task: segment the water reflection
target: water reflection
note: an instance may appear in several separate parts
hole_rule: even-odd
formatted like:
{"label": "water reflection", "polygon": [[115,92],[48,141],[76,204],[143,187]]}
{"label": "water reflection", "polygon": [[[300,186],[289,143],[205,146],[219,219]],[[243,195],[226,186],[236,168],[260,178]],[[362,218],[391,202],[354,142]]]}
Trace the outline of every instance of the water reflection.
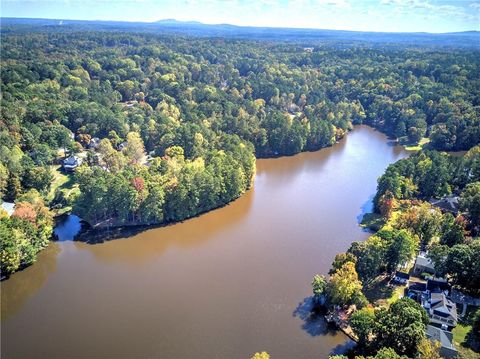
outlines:
{"label": "water reflection", "polygon": [[[300,358],[327,357],[333,348],[342,348],[347,338],[342,334],[329,331],[319,313],[312,313],[308,299],[299,305],[297,301],[311,293],[310,280],[315,273],[326,273],[336,253],[345,251],[352,241],[363,241],[368,235],[359,228],[356,218],[359,210],[375,190],[377,178],[387,165],[406,155],[400,148],[388,146],[384,136],[366,127],[359,127],[338,144],[326,150],[273,160],[258,160],[255,188],[228,206],[175,225],[128,234],[125,238],[93,245],[75,240],[53,243],[61,249],[61,256],[47,251],[31,269],[36,270],[50,260],[55,264],[45,278],[25,285],[33,287],[15,294],[16,286],[21,286],[22,273],[14,274],[2,290],[12,301],[18,301],[20,309],[9,304],[5,309],[9,318],[2,326],[2,354],[6,357],[71,357],[72,352],[78,357],[115,357],[248,358],[257,350],[266,350],[275,358]],[[55,341],[44,339],[45,328]]]}
{"label": "water reflection", "polygon": [[365,214],[370,213],[372,213],[374,208],[374,204],[373,202],[374,196],[373,194],[369,196],[367,201],[365,203],[364,202],[360,208],[360,212],[357,218],[358,223],[361,223]]}
{"label": "water reflection", "polygon": [[[229,239],[221,235],[227,230],[234,231],[236,227],[242,226],[251,208],[255,195],[254,191],[250,190],[237,200],[223,207],[193,218],[171,225],[147,230],[144,228],[120,230],[116,233],[111,230],[107,237],[104,232],[96,235],[106,240],[103,244],[95,237],[90,239],[88,246],[84,243],[76,242],[77,248],[90,251],[96,258],[102,261],[117,261],[133,265],[146,262],[157,258],[170,249],[199,247],[216,238]],[[93,249],[89,244],[95,244]],[[113,242],[112,239],[120,239]],[[130,240],[121,240],[126,238]]]}
{"label": "water reflection", "polygon": [[57,256],[60,251],[59,245],[55,243],[51,243],[48,247],[39,253],[36,263],[29,267],[21,271],[16,273],[9,279],[1,282],[1,321],[3,322],[20,311],[27,301],[30,298],[44,285],[51,273],[56,271],[57,267]]}
{"label": "water reflection", "polygon": [[302,329],[312,336],[327,335],[327,334],[334,335],[338,332],[330,327],[326,321],[324,317],[325,312],[320,307],[316,305],[313,297],[307,297],[299,304],[293,313],[293,316],[300,318],[303,322]]}
{"label": "water reflection", "polygon": [[82,228],[82,224],[81,220],[77,215],[71,214],[72,215],[63,216],[57,223],[54,230],[54,234],[58,241],[70,241],[74,240],[77,235],[78,235]]}

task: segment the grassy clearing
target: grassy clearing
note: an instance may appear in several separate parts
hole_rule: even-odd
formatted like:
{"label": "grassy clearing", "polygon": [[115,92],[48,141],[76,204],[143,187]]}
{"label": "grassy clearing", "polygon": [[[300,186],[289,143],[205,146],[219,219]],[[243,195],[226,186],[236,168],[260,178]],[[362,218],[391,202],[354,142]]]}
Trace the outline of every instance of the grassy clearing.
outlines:
{"label": "grassy clearing", "polygon": [[376,232],[377,231],[381,229],[385,224],[385,218],[379,214],[375,213],[366,213],[363,217],[361,222],[361,226],[369,229]]}
{"label": "grassy clearing", "polygon": [[469,325],[462,324],[458,323],[457,325],[452,331],[454,343],[457,347],[465,343],[467,336],[472,327]]}
{"label": "grassy clearing", "polygon": [[371,303],[382,305],[386,304],[388,298],[390,298],[395,288],[389,284],[390,278],[386,276],[382,275],[375,279],[370,283],[366,286],[365,286],[363,291],[366,297],[369,301]]}
{"label": "grassy clearing", "polygon": [[[470,305],[467,308],[466,314],[452,331],[453,337],[453,341],[455,346],[458,350],[461,358],[469,359],[472,358],[480,358],[480,345],[475,338],[472,331],[472,323],[474,315],[477,309],[478,308]],[[461,310],[461,305],[457,309]]]}
{"label": "grassy clearing", "polygon": [[56,189],[61,187],[65,185],[70,180],[69,176],[61,171],[61,167],[60,165],[56,165],[54,166],[50,166],[52,172],[54,176],[54,180],[53,180],[51,185],[50,190],[46,198],[48,202],[52,201],[54,197]]}
{"label": "grassy clearing", "polygon": [[430,140],[428,137],[424,137],[419,141],[418,145],[405,145],[405,149],[408,151],[420,151],[423,147],[424,146],[430,142]]}
{"label": "grassy clearing", "polygon": [[[73,178],[73,174],[62,172],[60,164],[55,166],[51,166],[52,173],[54,174],[54,179],[51,186],[50,190],[46,198],[47,202],[50,203],[55,199],[55,195],[58,189],[62,192],[62,197],[68,201],[70,197],[71,198],[79,193],[78,184],[75,184]],[[71,206],[66,205],[59,208],[54,208],[55,214],[60,215],[71,211]]]}
{"label": "grassy clearing", "polygon": [[401,285],[403,286],[394,287],[396,288],[393,290],[391,295],[390,298],[387,298],[387,302],[389,306],[404,296],[404,293],[406,286]]}

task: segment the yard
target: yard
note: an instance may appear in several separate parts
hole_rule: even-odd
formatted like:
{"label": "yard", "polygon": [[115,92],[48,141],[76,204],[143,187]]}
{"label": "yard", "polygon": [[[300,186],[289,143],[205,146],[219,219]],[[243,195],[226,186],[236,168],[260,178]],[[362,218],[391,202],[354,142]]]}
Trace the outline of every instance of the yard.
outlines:
{"label": "yard", "polygon": [[[78,185],[74,183],[73,174],[63,172],[60,165],[51,166],[52,173],[54,174],[54,179],[51,185],[50,191],[46,197],[47,202],[51,204],[57,216],[70,211],[72,207],[68,203],[71,198],[79,193]],[[58,204],[59,200],[65,204],[56,208]],[[57,193],[59,190],[61,193],[59,196]]]}
{"label": "yard", "polygon": [[389,306],[404,295],[405,285],[394,285],[390,284],[391,277],[383,275],[378,277],[369,285],[364,289],[364,293],[368,300],[372,303],[376,305],[383,306]]}
{"label": "yard", "polygon": [[405,149],[408,151],[420,151],[424,146],[430,142],[430,140],[428,137],[424,137],[419,141],[418,145],[405,145]]}
{"label": "yard", "polygon": [[[480,344],[473,341],[475,341],[471,335],[472,326],[472,322],[475,312],[479,308],[474,306],[469,305],[467,308],[466,314],[452,331],[454,344],[459,351],[462,355],[462,357],[469,358],[479,358],[478,350],[480,349],[478,346]],[[478,352],[474,352],[472,348],[476,350]]]}

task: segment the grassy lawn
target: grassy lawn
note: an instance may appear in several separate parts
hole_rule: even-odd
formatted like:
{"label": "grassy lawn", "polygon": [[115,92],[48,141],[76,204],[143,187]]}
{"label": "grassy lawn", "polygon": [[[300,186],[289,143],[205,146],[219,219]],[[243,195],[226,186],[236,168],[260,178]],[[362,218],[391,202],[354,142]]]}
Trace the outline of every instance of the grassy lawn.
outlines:
{"label": "grassy lawn", "polygon": [[385,224],[385,218],[379,214],[375,213],[366,213],[363,217],[361,222],[361,226],[369,229],[376,232],[377,231],[381,229]]}
{"label": "grassy lawn", "polygon": [[398,286],[392,291],[392,295],[387,299],[388,306],[392,304],[402,297],[403,297],[405,288],[407,286]]}
{"label": "grassy lawn", "polygon": [[418,145],[414,145],[408,146],[410,145],[405,145],[405,149],[408,151],[420,151],[423,147],[425,145],[429,143],[430,141],[431,140],[427,137],[423,137],[419,142]]}
{"label": "grassy lawn", "polygon": [[471,329],[471,326],[469,325],[462,324],[458,323],[458,324],[452,331],[453,336],[454,344],[458,346],[462,345],[462,343],[464,343],[468,333]]}
{"label": "grassy lawn", "polygon": [[[395,294],[399,287],[389,285],[390,278],[386,276],[379,276],[371,283],[365,287],[363,291],[369,302],[373,303],[377,305],[389,305],[390,298],[398,294]],[[403,286],[399,289],[403,292]]]}
{"label": "grassy lawn", "polygon": [[46,198],[48,202],[52,201],[53,200],[56,189],[60,187],[65,185],[70,179],[68,175],[61,171],[61,167],[60,165],[56,165],[54,166],[50,166],[51,172],[52,172],[54,176],[54,180],[53,180],[51,185],[50,190]]}
{"label": "grassy lawn", "polygon": [[[51,202],[54,198],[57,190],[58,189],[63,192],[63,196],[68,199],[69,197],[78,193],[79,191],[78,185],[74,183],[73,178],[73,174],[62,172],[60,164],[55,166],[51,166],[52,173],[54,174],[54,179],[51,185],[50,191],[46,197],[47,202]],[[62,214],[71,210],[69,206],[55,210],[57,215]]]}
{"label": "grassy lawn", "polygon": [[[477,308],[473,306],[468,306],[465,317],[461,318],[459,323],[457,325],[452,331],[454,344],[461,354],[463,358],[480,358],[479,351],[480,347],[479,343],[475,342],[471,332],[472,326],[472,322],[474,314]],[[458,306],[459,314],[461,311],[461,306]]]}
{"label": "grassy lawn", "polygon": [[364,287],[363,292],[370,303],[374,304],[376,306],[384,306],[388,307],[399,299],[403,297],[406,285],[396,285],[389,284],[390,280],[390,277],[383,275],[378,277],[371,283],[368,286]]}

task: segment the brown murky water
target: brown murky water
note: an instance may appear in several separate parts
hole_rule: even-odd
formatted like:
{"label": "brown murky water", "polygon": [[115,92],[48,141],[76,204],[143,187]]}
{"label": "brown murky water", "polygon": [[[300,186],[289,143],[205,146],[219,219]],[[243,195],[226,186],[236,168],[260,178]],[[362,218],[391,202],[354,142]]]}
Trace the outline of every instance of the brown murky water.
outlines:
{"label": "brown murky water", "polygon": [[344,335],[326,330],[323,319],[308,316],[308,302],[302,302],[311,292],[309,284],[314,273],[326,273],[336,253],[346,250],[352,241],[365,239],[368,235],[358,227],[358,219],[375,190],[377,178],[387,165],[408,154],[403,149],[391,145],[383,135],[367,127],[360,126],[332,148],[285,158],[258,160],[255,188],[230,205],[176,225],[147,231],[135,236],[94,245],[69,241],[53,243],[41,254],[37,263],[1,284],[2,294],[2,358],[249,358],[255,351],[267,350],[273,358],[325,358],[333,351],[341,351],[348,342]]}

